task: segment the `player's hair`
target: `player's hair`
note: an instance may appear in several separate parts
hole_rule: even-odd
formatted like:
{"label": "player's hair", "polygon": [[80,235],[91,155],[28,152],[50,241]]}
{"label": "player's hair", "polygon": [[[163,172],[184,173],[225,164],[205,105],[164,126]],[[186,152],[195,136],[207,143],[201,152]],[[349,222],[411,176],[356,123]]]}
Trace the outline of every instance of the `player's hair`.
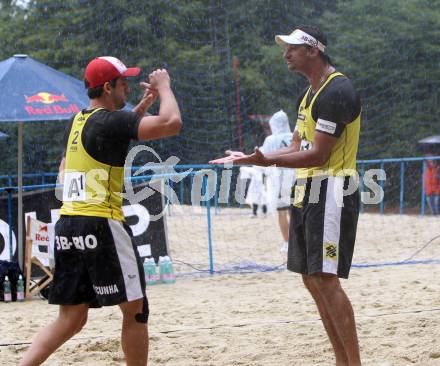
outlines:
{"label": "player's hair", "polygon": [[[327,46],[327,38],[325,35],[318,27],[314,26],[305,25],[301,25],[297,27],[297,28],[310,35],[320,42],[325,46]],[[326,62],[331,65],[333,65],[333,64],[329,56],[325,53],[321,51],[319,51],[320,57]],[[310,48],[310,46],[306,45],[306,46]]]}
{"label": "player's hair", "polygon": [[[93,88],[88,88],[89,84],[87,80],[84,80],[85,87],[87,88],[87,93],[89,98],[92,99],[99,98],[103,93],[103,85],[98,86]],[[109,81],[110,85],[114,88],[116,85],[118,77]]]}

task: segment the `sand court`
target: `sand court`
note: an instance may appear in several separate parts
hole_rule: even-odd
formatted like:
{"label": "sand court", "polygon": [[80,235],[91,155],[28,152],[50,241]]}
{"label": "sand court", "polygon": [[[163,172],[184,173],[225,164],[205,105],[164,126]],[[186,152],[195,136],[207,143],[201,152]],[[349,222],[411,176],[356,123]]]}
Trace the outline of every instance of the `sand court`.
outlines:
{"label": "sand court", "polygon": [[[262,272],[239,273],[237,264],[261,264],[261,268],[285,263],[285,254],[278,251],[281,237],[274,217],[250,219],[246,210],[222,209],[217,216],[213,216],[213,252],[215,268],[224,272],[211,276],[204,273],[187,275],[195,270],[191,267],[209,268],[205,217],[203,213],[181,214],[173,211],[167,218],[170,246],[177,273],[183,274],[174,285],[155,285],[147,288],[150,305],[150,365],[188,366],[333,365],[334,361],[329,342],[311,298],[304,288],[300,276],[285,270]],[[352,302],[356,318],[363,365],[440,365],[440,280],[440,239],[435,239],[423,249],[424,244],[440,234],[440,220],[432,217],[362,214],[360,218],[354,263],[367,266],[353,268],[349,279],[341,282]],[[48,359],[45,365],[123,365],[124,361],[119,342],[121,315],[117,306],[90,311],[88,323],[83,330]],[[0,304],[0,364],[5,365],[16,365],[38,329],[56,316],[57,308],[36,297],[24,303]],[[416,253],[408,264],[401,263]]]}

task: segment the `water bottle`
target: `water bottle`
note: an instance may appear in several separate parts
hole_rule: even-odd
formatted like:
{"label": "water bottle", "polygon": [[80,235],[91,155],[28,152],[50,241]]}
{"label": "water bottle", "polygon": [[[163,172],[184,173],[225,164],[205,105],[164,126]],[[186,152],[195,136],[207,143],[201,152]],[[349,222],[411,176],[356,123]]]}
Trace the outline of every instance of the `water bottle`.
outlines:
{"label": "water bottle", "polygon": [[144,261],[143,268],[144,266],[144,274],[145,282],[148,286],[148,280],[149,282],[150,278],[148,274],[148,265],[150,261],[150,259],[149,258],[145,258]]}
{"label": "water bottle", "polygon": [[154,258],[150,258],[150,265],[151,275],[152,279],[155,283],[156,284],[160,282],[160,278]]}
{"label": "water bottle", "polygon": [[155,263],[154,258],[146,258],[144,261],[144,268],[146,284],[149,285],[155,285],[157,282],[157,278],[156,267]]}
{"label": "water bottle", "polygon": [[8,277],[6,275],[3,283],[4,295],[4,302],[11,302],[12,300],[11,288],[11,284]]}
{"label": "water bottle", "polygon": [[176,277],[174,271],[172,262],[169,256],[165,256],[165,262],[167,266],[167,272],[168,274],[167,283],[172,284],[176,282]]}
{"label": "water bottle", "polygon": [[163,283],[167,283],[168,279],[168,266],[167,266],[165,257],[159,256],[159,260],[158,264],[159,266],[160,282]]}
{"label": "water bottle", "polygon": [[19,278],[17,282],[17,301],[21,302],[24,301],[25,297],[24,281],[23,280],[22,275],[19,275]]}

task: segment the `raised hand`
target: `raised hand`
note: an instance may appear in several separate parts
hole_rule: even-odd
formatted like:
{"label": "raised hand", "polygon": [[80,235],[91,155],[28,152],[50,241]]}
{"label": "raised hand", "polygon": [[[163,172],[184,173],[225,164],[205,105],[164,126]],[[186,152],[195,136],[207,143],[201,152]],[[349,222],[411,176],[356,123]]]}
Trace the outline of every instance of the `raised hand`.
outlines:
{"label": "raised hand", "polygon": [[152,88],[154,89],[158,89],[164,86],[166,86],[170,87],[170,77],[166,69],[158,69],[149,74],[149,80]]}
{"label": "raised hand", "polygon": [[143,116],[151,106],[156,101],[158,96],[158,92],[157,89],[152,88],[151,84],[145,82],[141,82],[140,85],[144,90],[144,92],[141,101],[136,106],[133,110],[133,112],[137,113],[138,115]]}

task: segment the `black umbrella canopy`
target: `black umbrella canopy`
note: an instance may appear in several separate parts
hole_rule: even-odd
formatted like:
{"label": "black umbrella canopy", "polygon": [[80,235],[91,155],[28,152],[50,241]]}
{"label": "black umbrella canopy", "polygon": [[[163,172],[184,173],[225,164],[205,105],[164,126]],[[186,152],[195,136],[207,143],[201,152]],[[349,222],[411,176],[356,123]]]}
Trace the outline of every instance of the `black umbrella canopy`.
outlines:
{"label": "black umbrella canopy", "polygon": [[419,150],[423,153],[425,154],[440,155],[440,135],[433,135],[435,136],[430,136],[422,139],[418,141],[419,145]]}
{"label": "black umbrella canopy", "polygon": [[440,146],[440,135],[433,135],[435,136],[430,136],[422,139],[420,140],[419,141],[420,144],[439,144]]}

